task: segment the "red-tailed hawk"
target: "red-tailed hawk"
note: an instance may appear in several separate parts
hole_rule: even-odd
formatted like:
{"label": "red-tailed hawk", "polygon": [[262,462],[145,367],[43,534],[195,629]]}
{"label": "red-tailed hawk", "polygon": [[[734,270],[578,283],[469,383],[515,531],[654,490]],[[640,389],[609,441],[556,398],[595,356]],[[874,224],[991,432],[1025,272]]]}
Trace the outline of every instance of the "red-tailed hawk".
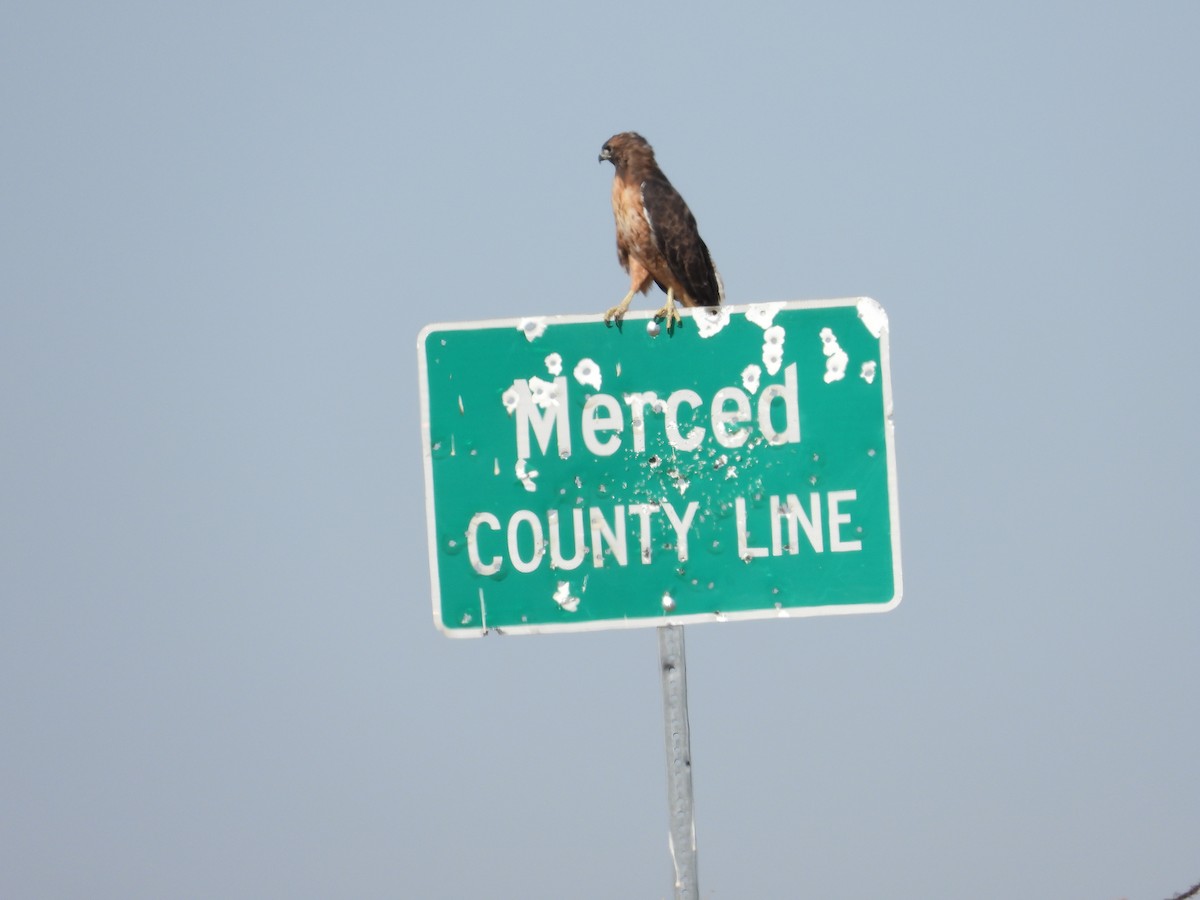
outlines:
{"label": "red-tailed hawk", "polygon": [[622,319],[636,293],[647,292],[652,281],[667,294],[666,305],[656,313],[656,318],[665,318],[667,327],[683,320],[675,305],[676,299],[685,306],[718,306],[724,298],[723,284],[706,245],[699,235],[695,219],[685,202],[656,163],[652,146],[640,135],[632,131],[612,136],[602,147],[598,160],[612,162],[615,168],[612,198],[619,261],[631,276],[630,290],[621,303],[605,312],[605,323]]}

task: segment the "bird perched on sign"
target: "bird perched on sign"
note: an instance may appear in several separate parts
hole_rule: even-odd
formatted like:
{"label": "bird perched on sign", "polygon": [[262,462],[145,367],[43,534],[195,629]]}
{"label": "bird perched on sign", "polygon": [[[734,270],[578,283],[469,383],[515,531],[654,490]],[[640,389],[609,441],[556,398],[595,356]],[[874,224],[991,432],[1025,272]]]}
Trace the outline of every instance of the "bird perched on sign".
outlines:
{"label": "bird perched on sign", "polygon": [[699,234],[695,219],[685,202],[656,163],[652,146],[636,132],[625,132],[612,136],[602,147],[598,160],[611,162],[615,168],[612,197],[619,262],[631,276],[630,290],[623,300],[604,314],[604,322],[621,321],[636,293],[647,292],[652,281],[668,295],[666,303],[656,314],[656,318],[665,318],[667,327],[683,320],[674,302],[687,306],[718,306],[724,298],[723,284],[706,246]]}

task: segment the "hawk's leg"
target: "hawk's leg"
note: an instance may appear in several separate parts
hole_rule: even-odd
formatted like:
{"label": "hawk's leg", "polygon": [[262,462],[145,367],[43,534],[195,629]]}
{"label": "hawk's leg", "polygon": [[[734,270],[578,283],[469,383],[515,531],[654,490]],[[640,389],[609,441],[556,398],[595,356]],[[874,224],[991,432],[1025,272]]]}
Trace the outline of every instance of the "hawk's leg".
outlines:
{"label": "hawk's leg", "polygon": [[631,303],[637,290],[631,289],[621,302],[607,311],[603,317],[606,324],[610,323],[614,319],[620,324]]}
{"label": "hawk's leg", "polygon": [[673,323],[682,323],[682,317],[675,303],[672,289],[668,288],[666,304],[655,314],[655,319],[666,319],[665,323],[668,330],[673,329]]}

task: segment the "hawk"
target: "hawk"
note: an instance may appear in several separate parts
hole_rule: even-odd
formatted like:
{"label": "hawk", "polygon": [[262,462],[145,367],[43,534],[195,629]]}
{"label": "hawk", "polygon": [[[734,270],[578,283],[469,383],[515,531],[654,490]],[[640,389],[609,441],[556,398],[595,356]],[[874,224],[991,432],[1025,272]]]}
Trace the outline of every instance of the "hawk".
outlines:
{"label": "hawk", "polygon": [[621,302],[604,313],[604,322],[621,321],[635,294],[647,292],[652,281],[667,294],[666,304],[655,314],[655,318],[665,318],[667,327],[683,320],[675,304],[676,299],[685,306],[718,306],[725,297],[721,278],[699,233],[695,219],[685,202],[656,163],[652,146],[636,132],[625,132],[612,136],[602,147],[598,160],[611,162],[615,169],[612,191],[612,204],[616,227],[618,259],[631,278],[630,290]]}

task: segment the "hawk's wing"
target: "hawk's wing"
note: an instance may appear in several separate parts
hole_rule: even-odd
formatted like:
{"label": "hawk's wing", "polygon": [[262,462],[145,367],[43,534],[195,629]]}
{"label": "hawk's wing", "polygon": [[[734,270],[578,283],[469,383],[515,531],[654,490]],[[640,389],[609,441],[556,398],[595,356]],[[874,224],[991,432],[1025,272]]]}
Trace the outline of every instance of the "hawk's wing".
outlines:
{"label": "hawk's wing", "polygon": [[661,176],[649,178],[642,184],[643,207],[656,245],[690,299],[701,306],[718,306],[722,299],[721,282],[712,261],[707,247],[699,234],[695,219],[683,199],[666,178]]}

